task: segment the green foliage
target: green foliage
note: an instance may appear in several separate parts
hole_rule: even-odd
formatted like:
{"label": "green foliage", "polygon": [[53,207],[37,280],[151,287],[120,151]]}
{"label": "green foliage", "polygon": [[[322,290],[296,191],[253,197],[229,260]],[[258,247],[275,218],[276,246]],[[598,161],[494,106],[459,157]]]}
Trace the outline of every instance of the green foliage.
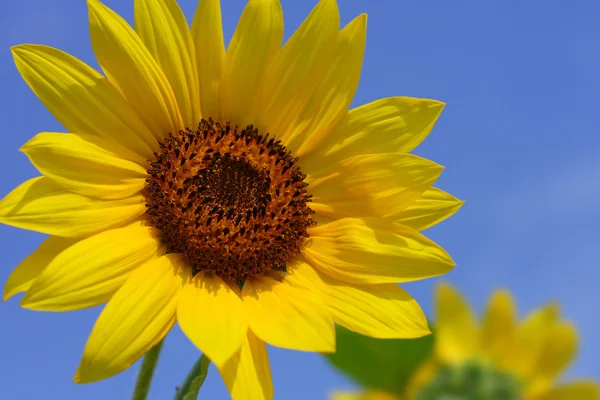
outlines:
{"label": "green foliage", "polygon": [[433,335],[417,339],[376,339],[360,335],[336,325],[337,347],[336,353],[325,355],[331,364],[365,388],[377,389],[394,393],[400,393],[418,366],[431,355],[433,348]]}
{"label": "green foliage", "polygon": [[497,369],[492,365],[485,364],[474,360],[458,365],[441,366],[436,377],[419,392],[417,400],[455,399],[474,400],[517,400],[522,398],[522,392],[523,388],[514,376],[503,371]]}

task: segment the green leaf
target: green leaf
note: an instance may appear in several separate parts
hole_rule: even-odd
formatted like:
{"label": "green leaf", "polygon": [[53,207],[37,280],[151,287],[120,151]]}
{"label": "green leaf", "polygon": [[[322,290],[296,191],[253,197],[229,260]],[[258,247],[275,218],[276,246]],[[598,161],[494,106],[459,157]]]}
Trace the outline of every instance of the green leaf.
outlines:
{"label": "green leaf", "polygon": [[418,339],[376,339],[363,336],[348,330],[338,325],[336,329],[336,353],[325,355],[329,362],[343,373],[365,388],[377,389],[393,393],[401,393],[412,375],[422,362],[429,358],[432,353],[434,340],[433,335],[429,335]]}

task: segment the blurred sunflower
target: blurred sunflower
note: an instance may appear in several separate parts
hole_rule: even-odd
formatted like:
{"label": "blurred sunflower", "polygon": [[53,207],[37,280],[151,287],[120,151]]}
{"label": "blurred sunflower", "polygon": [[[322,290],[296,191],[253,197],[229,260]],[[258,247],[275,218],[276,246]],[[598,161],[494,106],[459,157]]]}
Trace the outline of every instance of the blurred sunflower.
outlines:
{"label": "blurred sunflower", "polygon": [[43,45],[20,45],[12,48],[16,66],[31,89],[70,133],[40,133],[21,148],[42,175],[18,186],[0,202],[0,223],[52,235],[9,276],[3,299],[26,290],[21,306],[34,310],[69,311],[107,303],[88,340],[75,380],[82,383],[104,379],[126,369],[164,337],[176,322],[193,343],[215,363],[234,399],[274,397],[265,342],[282,348],[318,352],[335,351],[334,322],[366,335],[393,338],[418,337],[429,333],[426,320],[417,303],[397,284],[447,273],[455,264],[444,250],[418,232],[452,215],[463,203],[433,186],[443,167],[409,153],[429,134],[444,105],[432,100],[401,97],[384,99],[347,111],[358,85],[366,37],[366,15],[360,15],[341,30],[336,0],[321,0],[283,47],[283,14],[278,0],[249,0],[226,51],[224,47],[219,0],[201,0],[190,31],[176,0],[135,0],[135,29],[97,0],[88,0],[92,47],[106,78],[71,55]]}
{"label": "blurred sunflower", "polygon": [[596,381],[583,380],[560,384],[554,383],[577,354],[577,330],[571,323],[559,320],[559,311],[556,304],[550,304],[531,313],[519,324],[516,320],[516,308],[510,293],[503,290],[496,290],[490,298],[481,326],[477,322],[472,310],[459,293],[449,283],[437,286],[436,297],[435,348],[433,356],[416,370],[403,395],[396,395],[382,392],[336,393],[332,400],[440,400],[444,399],[479,400],[594,400],[600,399],[600,387]]}

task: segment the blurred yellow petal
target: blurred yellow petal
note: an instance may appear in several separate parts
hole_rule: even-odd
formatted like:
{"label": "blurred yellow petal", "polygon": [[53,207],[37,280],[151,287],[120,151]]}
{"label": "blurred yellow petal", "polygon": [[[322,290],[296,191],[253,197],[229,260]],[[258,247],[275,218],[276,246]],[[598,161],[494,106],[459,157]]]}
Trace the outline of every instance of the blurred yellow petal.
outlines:
{"label": "blurred yellow petal", "polygon": [[381,392],[373,391],[366,391],[361,393],[351,392],[337,392],[333,394],[330,398],[330,400],[400,400],[400,398],[390,393]]}
{"label": "blurred yellow petal", "polygon": [[524,379],[531,378],[535,372],[536,362],[541,355],[548,336],[552,328],[557,322],[559,311],[557,304],[552,303],[544,307],[536,310],[530,313],[517,329],[514,343],[510,350],[502,361],[504,366],[512,371],[516,374]]}
{"label": "blurred yellow petal", "polygon": [[253,116],[257,93],[263,78],[273,58],[280,48],[283,35],[283,14],[279,0],[249,0],[241,16],[234,34],[227,50],[219,85],[219,91],[222,120],[229,121],[243,129],[248,124],[255,123]]}
{"label": "blurred yellow petal", "polygon": [[164,338],[176,321],[177,298],[183,283],[187,278],[187,268],[182,268],[180,254],[169,254],[149,261],[133,272],[125,283],[115,294],[99,316],[86,345],[82,359],[74,379],[78,383],[88,383],[108,378],[126,369]]}
{"label": "blurred yellow petal", "polygon": [[352,283],[367,284],[406,282],[441,275],[452,269],[454,264],[449,255],[439,246],[414,230],[386,220],[345,218],[309,229],[310,238],[303,250],[303,254],[309,263],[331,277]]}
{"label": "blurred yellow petal", "polygon": [[436,287],[435,295],[436,325],[435,323],[436,341],[436,350],[440,359],[450,363],[459,362],[472,357],[478,351],[479,341],[478,329],[476,319],[469,305],[458,291],[449,284],[443,283]]}
{"label": "blurred yellow petal", "polygon": [[274,393],[267,351],[265,343],[258,338],[248,329],[247,335],[244,339],[240,350],[223,366],[219,368],[223,380],[230,393],[232,400],[273,400]]}
{"label": "blurred yellow petal", "polygon": [[193,40],[185,17],[176,0],[135,0],[135,30],[150,53],[154,58],[166,76],[175,95],[184,126],[195,129],[200,121],[200,104],[198,74]]}
{"label": "blurred yellow petal", "polygon": [[144,263],[156,256],[161,245],[157,230],[137,223],[123,228],[106,231],[80,241],[58,254],[40,274],[25,295],[21,303],[24,308],[48,311],[71,311],[95,306],[107,302],[128,278],[131,272]]}
{"label": "blurred yellow petal", "polygon": [[327,73],[335,53],[337,40],[339,36],[340,19],[336,0],[320,0],[309,15],[287,41],[281,50],[276,55],[262,85],[257,103],[257,116],[259,128],[271,133],[280,139],[284,139],[291,134],[301,113],[308,105],[314,92]]}
{"label": "blurred yellow petal", "polygon": [[331,218],[356,217],[369,217],[394,218],[421,196],[425,190],[429,189],[438,178],[444,168],[431,161],[414,155],[388,153],[386,154],[360,155],[342,161],[333,168],[326,174],[311,182],[309,188],[310,192],[313,196],[311,207],[317,214]]}
{"label": "blurred yellow petal", "polygon": [[360,154],[397,153],[408,153],[423,141],[431,131],[445,104],[434,100],[405,97],[391,97],[377,100],[350,110],[333,133],[312,153],[308,154],[305,160],[306,165],[313,164],[322,168],[337,164],[341,160]]}
{"label": "blurred yellow petal", "polygon": [[219,90],[219,83],[221,72],[225,58],[225,50],[222,26],[222,22],[220,0],[200,0],[192,24],[191,33],[194,40],[200,90],[200,104],[202,115],[206,118],[212,117],[215,121],[220,121]]}
{"label": "blurred yellow petal", "polygon": [[566,322],[559,322],[551,327],[540,355],[532,372],[532,381],[528,388],[531,393],[536,393],[547,390],[561,373],[565,371],[576,355],[578,344],[578,336],[576,327],[572,323]]}
{"label": "blurred yellow petal", "polygon": [[120,91],[136,111],[138,115],[146,124],[150,128],[156,139],[161,140],[170,133],[176,133],[184,127],[175,96],[167,78],[139,37],[123,18],[97,0],[88,0],[90,31],[92,46],[98,62],[108,78]]}
{"label": "blurred yellow petal", "polygon": [[439,366],[436,360],[433,357],[421,363],[412,374],[405,388],[404,393],[405,397],[399,400],[417,399],[418,393],[426,386],[434,380],[439,372]]}
{"label": "blurred yellow petal", "polygon": [[94,134],[118,142],[131,151],[129,157],[133,161],[142,162],[151,157],[156,143],[155,139],[126,100],[105,77],[78,59],[57,49],[46,46],[28,44],[11,47],[16,66],[23,78],[46,107],[69,132]]}
{"label": "blurred yellow petal", "polygon": [[188,338],[219,367],[223,366],[240,348],[246,336],[248,325],[243,304],[238,294],[233,290],[220,278],[213,274],[207,274],[202,271],[195,276],[190,282],[186,283],[179,297],[177,312],[178,321],[181,328]]}
{"label": "blurred yellow petal", "polygon": [[559,386],[551,390],[546,394],[534,400],[598,400],[600,397],[600,387],[596,381],[582,381],[584,380],[567,383]]}
{"label": "blurred yellow petal", "polygon": [[364,393],[354,392],[337,392],[330,396],[330,400],[365,400],[365,395]]}
{"label": "blurred yellow petal", "polygon": [[483,320],[481,338],[482,350],[491,358],[496,359],[504,357],[513,342],[516,328],[516,323],[517,313],[513,298],[509,292],[504,290],[496,290],[491,296],[486,309]]}
{"label": "blurred yellow petal", "polygon": [[300,117],[296,127],[286,142],[295,155],[301,159],[318,146],[336,127],[345,116],[356,91],[360,78],[366,39],[367,16],[363,13],[341,30],[331,66],[317,88]]}
{"label": "blurred yellow petal", "polygon": [[122,199],[133,195],[141,191],[144,187],[147,174],[145,167],[127,159],[127,151],[118,144],[99,137],[86,134],[68,134],[43,132],[37,135],[25,144],[21,149],[40,172],[66,190],[85,196],[103,199]]}
{"label": "blurred yellow petal", "polygon": [[263,277],[255,279],[249,279],[244,284],[242,295],[248,316],[250,329],[261,339],[274,346],[302,351],[331,352],[335,351],[335,337],[333,321],[329,313],[321,302],[307,289],[287,283],[284,279],[280,282],[268,277]]}
{"label": "blurred yellow petal", "polygon": [[396,284],[392,283],[373,285],[355,285],[336,280],[323,274],[325,301],[332,313],[334,321],[346,328],[365,336],[384,339],[393,338],[400,338],[404,339],[421,337],[430,334],[426,317],[418,304],[406,291]]}
{"label": "blurred yellow petal", "polygon": [[143,195],[138,195],[125,199],[108,201],[93,199],[65,191],[49,179],[44,177],[39,177],[28,180],[15,189],[0,201],[0,223],[21,228],[64,237],[83,237],[105,230],[122,226],[143,214],[146,209]]}
{"label": "blurred yellow petal", "polygon": [[556,377],[564,371],[569,365],[576,355],[578,342],[578,336],[576,327],[572,323],[566,322],[560,322],[553,326],[549,333],[543,350],[540,357],[537,362],[537,366],[535,372],[536,375],[546,377],[550,379]]}
{"label": "blurred yellow petal", "polygon": [[21,262],[12,272],[7,279],[4,289],[3,301],[7,301],[11,297],[18,293],[28,290],[34,281],[51,261],[61,252],[75,243],[77,239],[59,237],[57,236],[50,236],[32,253]]}
{"label": "blurred yellow petal", "polygon": [[451,195],[437,188],[431,187],[423,192],[413,203],[398,213],[395,217],[396,222],[409,227],[418,231],[424,230],[448,218],[461,208],[464,202],[457,199]]}

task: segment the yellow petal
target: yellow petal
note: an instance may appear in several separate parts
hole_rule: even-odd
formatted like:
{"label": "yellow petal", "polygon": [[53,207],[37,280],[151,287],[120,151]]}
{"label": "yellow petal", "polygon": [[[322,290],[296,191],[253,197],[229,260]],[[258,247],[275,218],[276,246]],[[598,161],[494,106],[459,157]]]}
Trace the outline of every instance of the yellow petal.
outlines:
{"label": "yellow petal", "polygon": [[24,145],[21,149],[40,172],[66,190],[85,196],[103,199],[122,199],[133,195],[141,191],[144,187],[147,174],[144,167],[127,159],[127,150],[118,144],[99,137],[88,134],[73,134],[51,133],[44,132],[37,135]]}
{"label": "yellow petal", "polygon": [[276,55],[261,87],[257,104],[257,125],[262,129],[282,139],[291,134],[301,113],[309,103],[314,92],[327,73],[335,52],[340,27],[338,7],[335,0],[320,0],[317,5]]}
{"label": "yellow petal", "polygon": [[6,301],[11,297],[18,293],[28,290],[34,281],[51,261],[66,248],[74,244],[78,240],[70,238],[64,238],[56,236],[51,236],[46,239],[36,250],[22,261],[12,272],[8,278],[4,288],[4,293],[3,300]]}
{"label": "yellow petal", "polygon": [[303,351],[324,352],[333,352],[335,348],[335,336],[333,322],[329,313],[321,302],[308,290],[298,286],[289,284],[284,280],[280,282],[268,277],[264,277],[246,281],[243,288],[242,296],[248,316],[250,329],[261,339],[270,344],[279,347]]}
{"label": "yellow petal", "polygon": [[536,400],[598,400],[600,397],[600,387],[596,381],[581,380],[568,383],[558,386]]}
{"label": "yellow petal", "polygon": [[200,0],[196,10],[192,25],[191,32],[195,45],[195,52],[196,56],[200,89],[200,98],[201,110],[204,118],[211,118],[218,122],[221,119],[219,101],[219,81],[223,64],[225,59],[225,50],[222,27],[222,21],[220,4],[220,0]]}
{"label": "yellow petal", "polygon": [[187,268],[182,268],[181,257],[177,254],[169,254],[151,260],[133,272],[125,283],[115,294],[99,316],[86,345],[82,359],[74,379],[78,383],[88,383],[108,378],[126,369],[164,338],[176,321],[177,298],[183,283],[188,277]]}
{"label": "yellow petal", "polygon": [[232,400],[272,400],[274,395],[273,385],[271,375],[267,351],[265,343],[259,339],[248,329],[240,350],[223,366],[219,368],[223,380],[230,393]]}
{"label": "yellow petal", "polygon": [[417,338],[430,334],[426,317],[417,302],[403,289],[395,283],[372,285],[354,285],[331,278],[323,274],[321,277],[324,282],[325,301],[331,310],[335,322],[353,331],[366,336],[385,339],[392,338]]}
{"label": "yellow petal", "polygon": [[345,116],[356,91],[360,78],[366,39],[367,15],[362,14],[347,25],[340,33],[333,61],[326,75],[313,95],[301,115],[296,128],[288,139],[287,144],[288,148],[292,149],[297,157],[302,158],[317,147],[335,128]]}
{"label": "yellow petal", "polygon": [[559,310],[557,304],[551,303],[552,304],[531,312],[517,329],[514,343],[511,347],[510,351],[502,361],[504,366],[523,378],[524,379],[529,379],[535,374],[536,362],[540,357],[549,334],[558,319]]}
{"label": "yellow petal", "polygon": [[256,96],[264,75],[273,58],[279,49],[283,36],[283,14],[279,0],[249,0],[241,16],[232,39],[227,50],[220,80],[219,89],[221,116],[224,121],[231,121],[233,125],[238,125],[242,128],[249,124],[255,123],[253,109],[256,105]]}
{"label": "yellow petal", "polygon": [[57,49],[45,46],[28,44],[11,47],[16,66],[23,78],[46,107],[69,132],[93,134],[119,142],[130,151],[132,160],[142,162],[152,157],[156,141],[146,126],[129,104],[110,82],[99,73],[78,59]]}
{"label": "yellow petal", "polygon": [[330,400],[400,400],[400,398],[390,393],[383,392],[369,391],[364,392],[360,393],[352,392],[337,392],[333,394],[330,398]]}
{"label": "yellow petal", "polygon": [[166,76],[133,29],[120,16],[97,0],[88,0],[91,39],[93,50],[100,65],[108,78],[119,90],[137,112],[138,116],[142,119],[151,130],[157,140],[161,140],[170,133],[175,133],[184,127],[175,96]]}
{"label": "yellow petal", "polygon": [[331,397],[330,395],[330,400],[367,400],[369,399],[365,399],[365,395],[364,393],[356,392],[335,392]]}
{"label": "yellow petal", "polygon": [[347,282],[361,284],[374,284],[412,281],[444,274],[453,268],[454,264],[449,255],[435,243],[413,230],[387,220],[345,218],[309,229],[310,238],[303,250],[304,257],[316,268],[334,278]]}
{"label": "yellow petal", "polygon": [[325,288],[325,284],[321,275],[301,256],[296,256],[289,260],[286,266],[287,272],[280,276],[285,279],[286,283],[301,290],[307,290],[311,292],[314,299],[319,302],[325,304],[325,297],[324,292]]}
{"label": "yellow petal", "polygon": [[313,164],[317,167],[325,167],[333,165],[346,158],[361,154],[396,153],[408,153],[424,140],[433,127],[445,104],[434,100],[404,97],[391,97],[377,100],[350,110],[334,132],[313,152],[309,154],[305,160],[306,165]]}
{"label": "yellow petal", "polygon": [[437,286],[435,293],[436,325],[435,324],[436,336],[436,350],[440,359],[449,362],[460,362],[475,355],[478,348],[478,329],[475,317],[470,307],[460,293],[449,284],[443,283]]}
{"label": "yellow petal", "polygon": [[446,219],[454,214],[465,203],[447,193],[437,188],[432,187],[428,189],[410,205],[398,213],[395,218],[396,222],[416,230],[421,231],[426,229]]}
{"label": "yellow petal", "polygon": [[434,357],[430,357],[429,359],[420,364],[412,374],[404,390],[404,396],[401,400],[416,399],[423,388],[431,383],[435,379],[439,372],[440,368],[437,361]]}
{"label": "yellow petal", "polygon": [[193,40],[185,17],[176,0],[138,0],[134,1],[135,9],[135,30],[166,76],[174,93],[185,126],[192,129],[196,128],[200,120],[200,105],[198,74]]}
{"label": "yellow petal", "polygon": [[189,339],[219,367],[223,366],[239,349],[245,339],[248,327],[247,320],[243,304],[238,294],[233,290],[220,278],[213,274],[207,274],[200,272],[189,282],[185,285],[178,299],[177,317],[180,327]]}
{"label": "yellow petal", "polygon": [[360,155],[341,161],[330,172],[311,182],[309,189],[313,197],[311,207],[316,213],[330,218],[357,217],[368,217],[395,218],[398,214],[409,206],[427,190],[438,178],[444,168],[429,160],[410,154],[387,153],[383,154]]}
{"label": "yellow petal", "polygon": [[24,308],[47,311],[72,311],[95,306],[107,302],[127,279],[132,271],[157,255],[161,245],[157,230],[137,223],[123,228],[106,231],[80,241],[58,254],[41,273],[27,292],[21,303]]}
{"label": "yellow petal", "polygon": [[140,216],[146,211],[142,194],[125,199],[108,201],[93,199],[65,191],[49,179],[44,177],[37,177],[24,182],[0,201],[0,223],[16,227],[64,237],[83,237],[105,230],[122,226]]}
{"label": "yellow petal", "polygon": [[559,322],[552,326],[547,335],[543,348],[532,372],[532,381],[527,389],[532,393],[537,393],[547,390],[552,384],[555,378],[565,371],[576,355],[578,342],[578,336],[576,327],[572,324],[568,322]]}
{"label": "yellow petal", "polygon": [[516,307],[510,293],[504,290],[497,290],[491,296],[484,315],[481,338],[482,342],[482,349],[491,359],[498,359],[503,357],[509,349],[513,342],[516,328]]}

